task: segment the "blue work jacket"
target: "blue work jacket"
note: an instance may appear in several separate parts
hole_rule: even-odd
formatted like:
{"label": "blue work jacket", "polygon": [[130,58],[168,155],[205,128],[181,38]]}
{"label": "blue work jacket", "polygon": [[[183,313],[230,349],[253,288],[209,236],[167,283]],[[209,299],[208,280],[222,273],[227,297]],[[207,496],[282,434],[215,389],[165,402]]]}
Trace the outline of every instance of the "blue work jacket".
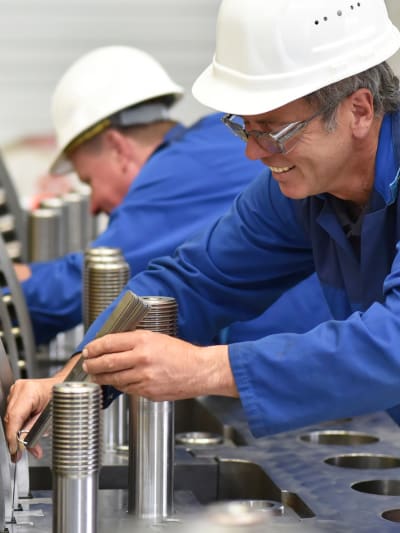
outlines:
{"label": "blue work jacket", "polygon": [[[314,272],[318,275],[333,318],[304,333],[282,333],[270,335],[254,341],[240,342],[229,345],[229,359],[236,383],[253,435],[259,436],[295,428],[324,420],[356,415],[389,408],[400,403],[400,204],[398,192],[399,176],[399,114],[385,115],[381,128],[375,164],[375,181],[368,208],[362,223],[360,256],[356,255],[344,233],[328,195],[320,195],[300,200],[286,199],[268,170],[251,183],[235,200],[231,209],[204,232],[178,248],[172,257],[164,257],[152,262],[147,270],[132,279],[127,286],[137,294],[170,295],[178,299],[180,336],[190,341],[203,344],[209,342],[218,330],[237,320],[247,320],[258,314],[283,292]],[[91,327],[82,345],[92,338],[113,308],[115,302]]]}

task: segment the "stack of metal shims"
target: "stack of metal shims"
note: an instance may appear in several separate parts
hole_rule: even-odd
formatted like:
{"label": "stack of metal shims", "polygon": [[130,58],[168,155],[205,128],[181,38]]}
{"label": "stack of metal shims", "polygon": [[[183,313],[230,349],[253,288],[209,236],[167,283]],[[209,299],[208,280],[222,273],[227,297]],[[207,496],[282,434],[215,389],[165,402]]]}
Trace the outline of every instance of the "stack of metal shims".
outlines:
{"label": "stack of metal shims", "polygon": [[15,187],[1,156],[0,156],[0,232],[4,240],[9,257],[14,261],[26,261],[28,256],[27,253],[27,221],[26,212],[23,210],[19,201]]}
{"label": "stack of metal shims", "polygon": [[[165,401],[154,402],[144,398],[131,395],[130,400],[130,425],[128,503],[128,511],[139,519],[145,519],[156,523],[161,522],[173,513],[173,484],[174,462],[174,402]],[[175,337],[177,333],[177,305],[175,299],[168,297],[140,297],[151,306],[150,310],[138,325],[136,329],[144,329],[162,333]]]}
{"label": "stack of metal shims", "polygon": [[13,265],[7,253],[6,246],[0,234],[0,289],[6,289],[0,299],[0,337],[10,361],[13,372],[16,379],[22,377],[33,377],[37,376],[36,351],[31,322],[29,314],[19,281],[17,279]]}
{"label": "stack of metal shims", "polygon": [[53,531],[59,533],[97,533],[97,497],[101,451],[100,435],[101,423],[100,415],[101,407],[101,388],[96,384],[84,382],[65,382],[56,385],[53,390],[52,415],[52,431],[53,437],[52,460],[53,482]]}
{"label": "stack of metal shims", "polygon": [[61,247],[62,239],[60,239],[62,230],[61,212],[54,209],[40,208],[30,212],[28,225],[29,233],[29,261],[45,261],[57,258],[61,255]]}
{"label": "stack of metal shims", "polygon": [[[129,266],[123,257],[122,252],[119,248],[103,247],[88,248],[85,252],[83,290],[83,309],[84,325],[87,329],[101,312],[109,306],[118,296],[129,279],[130,271]],[[120,395],[104,413],[104,448],[110,451],[128,451],[128,403],[125,395]]]}
{"label": "stack of metal shims", "polygon": [[120,248],[100,247],[96,248],[88,248],[85,252],[83,290],[83,316],[85,329],[87,329],[100,313],[110,305],[120,293],[129,279],[130,272],[128,263],[124,259]]}

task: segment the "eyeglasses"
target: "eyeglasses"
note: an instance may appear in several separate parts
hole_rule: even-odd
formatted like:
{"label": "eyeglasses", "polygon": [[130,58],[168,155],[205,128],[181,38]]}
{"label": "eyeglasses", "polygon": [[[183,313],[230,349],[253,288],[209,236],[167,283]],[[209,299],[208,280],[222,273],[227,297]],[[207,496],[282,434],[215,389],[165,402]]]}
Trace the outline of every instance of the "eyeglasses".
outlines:
{"label": "eyeglasses", "polygon": [[248,131],[238,122],[234,121],[240,117],[230,114],[225,115],[222,119],[223,123],[236,135],[245,142],[248,142],[249,137],[253,137],[261,148],[271,153],[279,153],[286,154],[293,149],[298,140],[297,136],[300,134],[309,123],[317,117],[323,114],[327,110],[322,110],[314,114],[309,118],[305,120],[289,123],[280,130],[274,133],[265,132],[254,130]]}

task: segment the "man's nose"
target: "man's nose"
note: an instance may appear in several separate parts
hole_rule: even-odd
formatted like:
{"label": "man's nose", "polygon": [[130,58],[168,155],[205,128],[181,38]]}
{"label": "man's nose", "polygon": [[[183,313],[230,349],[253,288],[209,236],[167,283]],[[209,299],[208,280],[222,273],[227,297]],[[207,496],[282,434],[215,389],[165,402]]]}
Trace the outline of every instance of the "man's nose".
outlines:
{"label": "man's nose", "polygon": [[273,154],[260,146],[253,136],[250,135],[246,144],[246,151],[245,149],[246,157],[252,160],[257,160],[262,159],[269,156]]}

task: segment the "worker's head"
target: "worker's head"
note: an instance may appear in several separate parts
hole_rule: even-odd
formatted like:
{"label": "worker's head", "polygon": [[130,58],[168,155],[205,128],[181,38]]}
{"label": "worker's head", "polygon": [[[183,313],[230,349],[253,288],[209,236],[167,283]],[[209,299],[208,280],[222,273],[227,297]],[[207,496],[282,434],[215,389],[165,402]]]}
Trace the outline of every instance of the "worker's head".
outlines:
{"label": "worker's head", "polygon": [[371,158],[382,114],[397,109],[400,101],[398,81],[385,61],[399,49],[400,33],[391,23],[383,0],[366,0],[339,2],[332,0],[279,0],[266,6],[264,0],[223,0],[218,17],[216,51],[212,64],[202,73],[193,86],[193,94],[204,104],[230,114],[224,122],[247,142],[247,154],[250,158],[261,159],[269,165],[284,194],[298,198],[321,192],[337,192],[335,188],[343,190],[345,174],[357,153],[365,152]]}
{"label": "worker's head", "polygon": [[109,46],[97,49],[78,59],[65,73],[57,84],[52,101],[52,116],[57,138],[58,154],[50,169],[53,174],[63,174],[75,170],[81,179],[92,187],[92,210],[109,212],[119,204],[127,192],[130,185],[144,163],[160,142],[172,123],[169,117],[169,109],[183,94],[182,88],[175,84],[160,64],[148,54],[135,48],[124,46]]}

